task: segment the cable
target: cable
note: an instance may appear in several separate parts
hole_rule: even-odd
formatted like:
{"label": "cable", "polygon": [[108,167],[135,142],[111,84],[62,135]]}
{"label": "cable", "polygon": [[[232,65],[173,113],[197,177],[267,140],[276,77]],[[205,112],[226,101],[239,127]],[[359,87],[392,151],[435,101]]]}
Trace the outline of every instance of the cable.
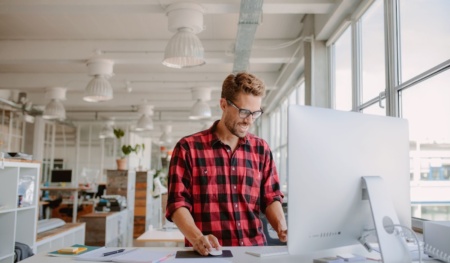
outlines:
{"label": "cable", "polygon": [[415,240],[417,245],[419,257],[419,263],[422,263],[422,252],[420,246],[420,242],[416,234],[413,230],[408,227],[399,224],[395,224],[392,226],[400,227],[407,230],[411,233]]}
{"label": "cable", "polygon": [[[370,236],[374,231],[375,233],[375,229],[368,229],[363,232],[358,240],[366,249],[369,252],[376,251],[374,252],[380,253],[382,253],[381,252],[373,248],[366,240],[366,238]],[[385,226],[386,227],[399,227],[403,229],[407,229],[412,235],[417,245],[417,249],[419,256],[419,263],[422,263],[422,252],[420,242],[416,234],[413,230],[408,227],[398,224],[393,224],[395,225]],[[398,236],[406,239],[407,238],[403,232],[399,232],[396,228],[395,233]]]}

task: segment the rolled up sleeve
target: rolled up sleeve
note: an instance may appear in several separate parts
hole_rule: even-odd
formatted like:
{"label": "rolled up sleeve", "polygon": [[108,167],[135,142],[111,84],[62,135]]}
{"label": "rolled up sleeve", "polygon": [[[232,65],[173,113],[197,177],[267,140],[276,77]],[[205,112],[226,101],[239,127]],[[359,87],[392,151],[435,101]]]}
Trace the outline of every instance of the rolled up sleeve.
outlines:
{"label": "rolled up sleeve", "polygon": [[192,209],[192,194],[190,190],[191,188],[192,180],[190,164],[191,159],[188,153],[187,148],[187,144],[183,144],[183,142],[179,142],[175,147],[172,153],[171,159],[169,167],[168,180],[168,198],[165,217],[172,222],[171,218],[173,214],[178,208],[182,207],[186,207],[190,212]]}

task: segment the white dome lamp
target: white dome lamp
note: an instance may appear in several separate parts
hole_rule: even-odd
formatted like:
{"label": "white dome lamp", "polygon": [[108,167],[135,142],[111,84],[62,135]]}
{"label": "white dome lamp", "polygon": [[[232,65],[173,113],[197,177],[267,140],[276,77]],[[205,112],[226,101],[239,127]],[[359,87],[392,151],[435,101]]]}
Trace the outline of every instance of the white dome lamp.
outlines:
{"label": "white dome lamp", "polygon": [[172,125],[166,124],[168,125],[163,125],[162,128],[163,132],[159,139],[162,145],[171,145],[173,141],[172,134],[171,136],[172,130]]}
{"label": "white dome lamp", "polygon": [[211,117],[212,116],[210,107],[209,106],[207,102],[207,101],[211,100],[211,91],[209,88],[199,87],[201,88],[196,88],[192,89],[192,96],[195,101],[196,99],[196,102],[191,109],[189,119],[194,120],[198,120],[207,119]]}
{"label": "white dome lamp", "polygon": [[172,32],[176,32],[174,36],[169,41],[165,49],[164,59],[161,64],[171,68],[185,68],[199,66],[205,64],[204,55],[204,49],[200,40],[196,34],[200,33],[203,29],[203,16],[204,8],[198,4],[194,3],[174,3],[169,5],[166,11],[168,18],[168,29]]}
{"label": "white dome lamp", "polygon": [[89,76],[95,76],[88,84],[85,90],[83,100],[90,102],[98,102],[107,101],[113,99],[113,90],[111,85],[107,79],[113,75],[113,67],[114,63],[112,60],[97,58],[89,59],[87,63],[88,71]]}
{"label": "white dome lamp", "polygon": [[152,105],[144,104],[142,105],[140,105],[138,111],[140,113],[142,113],[142,115],[139,119],[135,130],[138,131],[144,131],[151,130],[154,128],[153,123],[151,116],[153,116],[153,107]]}
{"label": "white dome lamp", "polygon": [[46,89],[46,98],[51,100],[45,107],[42,117],[45,119],[52,120],[64,120],[66,117],[66,112],[64,107],[61,101],[66,99],[66,88],[62,87],[50,87]]}
{"label": "white dome lamp", "polygon": [[114,130],[113,125],[114,125],[114,121],[112,120],[108,120],[104,126],[102,128],[99,134],[99,138],[102,139],[111,138],[115,138]]}

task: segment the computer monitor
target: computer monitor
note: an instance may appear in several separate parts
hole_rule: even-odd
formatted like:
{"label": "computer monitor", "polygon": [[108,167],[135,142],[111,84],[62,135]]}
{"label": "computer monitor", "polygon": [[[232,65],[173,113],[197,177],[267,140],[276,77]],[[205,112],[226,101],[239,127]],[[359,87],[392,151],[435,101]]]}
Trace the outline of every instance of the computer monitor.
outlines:
{"label": "computer monitor", "polygon": [[72,170],[71,170],[56,169],[51,171],[51,183],[71,183],[72,181]]}
{"label": "computer monitor", "polygon": [[408,123],[404,119],[304,106],[293,105],[288,110],[288,249],[290,254],[308,254],[316,251],[353,245],[360,245],[358,239],[364,230],[374,228],[370,204],[363,197],[362,176],[381,176],[385,186],[383,195],[388,196],[401,224],[407,227],[411,226],[409,167],[409,152]]}

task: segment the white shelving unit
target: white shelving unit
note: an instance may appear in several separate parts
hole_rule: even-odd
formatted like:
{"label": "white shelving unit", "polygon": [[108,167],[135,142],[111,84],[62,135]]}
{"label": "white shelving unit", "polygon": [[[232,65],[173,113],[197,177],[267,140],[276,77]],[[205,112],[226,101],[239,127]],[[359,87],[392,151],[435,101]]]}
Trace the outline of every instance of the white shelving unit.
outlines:
{"label": "white shelving unit", "polygon": [[63,226],[58,228],[43,232],[37,235],[36,247],[37,253],[48,252],[56,250],[62,247],[68,247],[76,244],[85,245],[85,241],[86,223],[68,223]]}
{"label": "white shelving unit", "polygon": [[[0,160],[0,263],[14,262],[14,250],[15,242],[20,242],[26,244],[36,252],[36,232],[38,212],[38,186],[41,166],[39,162],[30,161]],[[19,207],[19,195],[22,195],[22,207]]]}

